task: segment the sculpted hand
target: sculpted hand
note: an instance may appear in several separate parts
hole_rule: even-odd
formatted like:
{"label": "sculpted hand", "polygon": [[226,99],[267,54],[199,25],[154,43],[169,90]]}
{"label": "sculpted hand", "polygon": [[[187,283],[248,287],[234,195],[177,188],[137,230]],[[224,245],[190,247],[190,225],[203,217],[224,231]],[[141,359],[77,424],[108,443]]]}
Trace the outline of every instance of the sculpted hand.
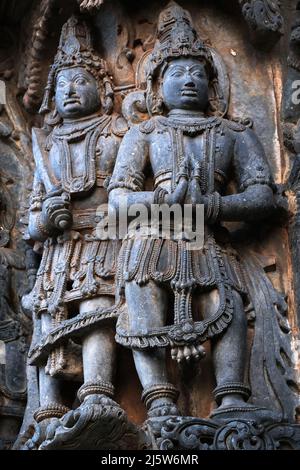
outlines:
{"label": "sculpted hand", "polygon": [[55,229],[64,230],[70,227],[72,223],[72,215],[69,209],[69,202],[60,196],[54,196],[45,200],[43,204],[41,220],[45,227],[50,230]]}
{"label": "sculpted hand", "polygon": [[190,182],[189,184],[188,191],[188,196],[186,202],[191,204],[194,206],[198,204],[204,204],[204,197],[201,192],[201,190],[199,184],[197,180],[193,178]]}
{"label": "sculpted hand", "polygon": [[170,194],[166,194],[164,202],[169,205],[178,204],[183,204],[185,200],[186,193],[188,188],[188,182],[185,177],[181,177],[175,190],[171,193]]}

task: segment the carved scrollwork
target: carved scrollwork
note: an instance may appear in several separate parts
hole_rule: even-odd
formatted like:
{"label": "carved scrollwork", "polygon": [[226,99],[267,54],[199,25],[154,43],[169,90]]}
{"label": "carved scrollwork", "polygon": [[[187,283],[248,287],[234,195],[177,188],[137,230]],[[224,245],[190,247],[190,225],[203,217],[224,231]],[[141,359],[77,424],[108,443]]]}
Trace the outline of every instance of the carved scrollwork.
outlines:
{"label": "carved scrollwork", "polygon": [[254,34],[254,41],[258,41],[261,46],[262,40],[267,40],[268,44],[272,44],[283,35],[284,21],[280,9],[280,2],[277,0],[239,0],[243,15],[248,23],[250,29]]}
{"label": "carved scrollwork", "polygon": [[215,422],[210,420],[203,420],[195,418],[180,417],[166,419],[162,425],[161,423],[160,429],[154,425],[150,425],[154,434],[158,448],[161,450],[221,450],[267,450],[296,449],[300,449],[300,426],[284,424],[276,425],[267,424],[263,425],[251,420],[233,420],[223,425],[219,425]]}
{"label": "carved scrollwork", "polygon": [[77,450],[84,449],[94,450],[109,449],[127,450],[131,448],[140,448],[146,446],[146,436],[136,426],[129,422],[126,413],[114,402],[110,399],[99,395],[96,399],[91,396],[91,400],[84,402],[78,409],[68,412],[61,420],[56,419],[47,427],[47,438],[39,447],[40,450],[63,449]]}
{"label": "carved scrollwork", "polygon": [[44,0],[40,6],[40,13],[39,20],[34,28],[31,40],[31,46],[28,53],[26,75],[26,80],[28,84],[26,92],[23,98],[23,103],[26,110],[32,112],[36,111],[41,101],[43,94],[43,88],[41,85],[41,81],[43,70],[43,65],[41,61],[47,47],[47,40],[49,33],[49,22],[52,18],[56,0]]}

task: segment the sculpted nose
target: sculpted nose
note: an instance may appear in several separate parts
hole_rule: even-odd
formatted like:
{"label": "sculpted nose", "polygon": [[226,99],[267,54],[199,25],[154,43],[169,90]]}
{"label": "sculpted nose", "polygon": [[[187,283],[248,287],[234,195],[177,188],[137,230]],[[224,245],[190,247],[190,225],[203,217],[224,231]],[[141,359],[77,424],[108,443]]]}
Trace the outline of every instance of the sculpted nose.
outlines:
{"label": "sculpted nose", "polygon": [[187,88],[195,88],[195,84],[190,78],[186,80],[184,86]]}
{"label": "sculpted nose", "polygon": [[72,96],[75,92],[75,88],[73,83],[71,81],[67,86],[65,90],[65,95],[68,96]]}

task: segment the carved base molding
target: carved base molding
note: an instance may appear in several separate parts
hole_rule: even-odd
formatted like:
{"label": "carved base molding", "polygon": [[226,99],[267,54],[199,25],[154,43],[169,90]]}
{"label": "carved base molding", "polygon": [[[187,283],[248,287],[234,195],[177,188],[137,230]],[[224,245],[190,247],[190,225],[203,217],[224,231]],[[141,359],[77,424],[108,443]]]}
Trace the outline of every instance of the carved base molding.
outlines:
{"label": "carved base molding", "polygon": [[[150,448],[150,442],[147,443],[148,438],[144,431],[129,421],[125,411],[121,408],[112,400],[102,395],[90,395],[81,406],[74,410],[68,412],[60,419],[55,418],[50,422],[42,433],[35,427],[35,434],[39,435],[44,434],[44,439],[39,438],[37,441],[33,435],[22,449],[25,450],[126,450]],[[34,448],[30,443],[36,442]],[[43,421],[39,427],[43,428]]]}
{"label": "carved base molding", "polygon": [[170,417],[162,422],[147,421],[148,434],[152,434],[152,438],[156,443],[158,450],[196,450],[194,451],[206,450],[300,450],[300,425],[284,423],[272,424],[260,424],[256,421],[249,419],[236,419],[223,424],[216,421],[189,417]]}
{"label": "carved base molding", "polygon": [[34,429],[35,433],[22,448],[22,450],[162,450],[166,451],[181,450],[197,451],[208,450],[300,450],[300,425],[282,422],[278,423],[259,422],[252,419],[234,419],[222,422],[216,420],[187,417],[180,417],[168,416],[160,418],[149,418],[141,428],[130,422],[127,417],[125,412],[116,404],[112,400],[108,399],[112,403],[102,404],[83,404],[77,409],[69,412],[60,420],[54,419],[51,423],[47,422],[47,431],[43,423],[35,424]]}

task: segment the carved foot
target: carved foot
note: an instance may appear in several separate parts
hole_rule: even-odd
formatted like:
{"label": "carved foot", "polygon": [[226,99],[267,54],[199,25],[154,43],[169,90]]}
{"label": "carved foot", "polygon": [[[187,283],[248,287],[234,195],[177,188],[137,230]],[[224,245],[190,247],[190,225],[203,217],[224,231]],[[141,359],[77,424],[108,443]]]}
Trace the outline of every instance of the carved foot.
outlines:
{"label": "carved foot", "polygon": [[214,420],[219,422],[226,423],[232,421],[236,419],[250,419],[259,423],[267,423],[269,424],[273,422],[276,423],[280,422],[282,418],[282,414],[267,409],[263,407],[256,406],[242,401],[239,405],[228,405],[226,406],[222,405],[215,410],[211,413],[210,418]]}
{"label": "carved foot", "polygon": [[46,419],[39,423],[35,422],[31,425],[29,427],[24,435],[25,442],[20,446],[20,450],[38,450],[41,444],[45,441],[47,434],[47,428],[53,424],[51,423],[55,423],[59,421],[58,418],[53,418],[49,419]]}
{"label": "carved foot", "polygon": [[52,423],[47,430],[47,439],[40,445],[39,450],[85,450],[122,449],[139,448],[142,446],[143,436],[136,426],[129,421],[125,412],[116,402],[104,395],[88,395],[80,406],[76,410],[72,410],[56,423]]}
{"label": "carved foot", "polygon": [[170,402],[163,401],[160,403],[156,403],[158,400],[151,404],[150,408],[148,411],[148,417],[151,418],[161,417],[172,416],[180,416],[180,412],[176,404],[170,401]]}
{"label": "carved foot", "polygon": [[179,416],[180,413],[175,403],[177,400],[179,393],[177,389],[173,385],[169,383],[162,384],[157,384],[144,389],[142,396],[142,400],[145,404],[148,411],[148,417],[153,418],[171,416]]}

